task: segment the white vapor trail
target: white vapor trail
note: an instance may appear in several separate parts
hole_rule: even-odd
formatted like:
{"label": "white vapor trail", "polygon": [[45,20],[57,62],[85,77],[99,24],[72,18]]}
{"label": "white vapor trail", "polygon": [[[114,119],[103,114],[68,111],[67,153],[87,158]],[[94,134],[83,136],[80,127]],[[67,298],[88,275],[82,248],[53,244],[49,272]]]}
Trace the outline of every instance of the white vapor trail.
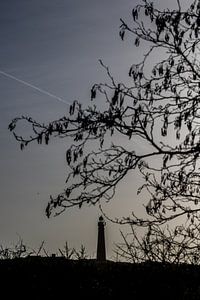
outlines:
{"label": "white vapor trail", "polygon": [[29,87],[36,90],[57,100],[68,105],[70,105],[72,104],[59,97],[51,93],[36,86],[29,83],[14,76],[8,73],[1,70],[0,69],[0,74],[1,74],[20,83]]}

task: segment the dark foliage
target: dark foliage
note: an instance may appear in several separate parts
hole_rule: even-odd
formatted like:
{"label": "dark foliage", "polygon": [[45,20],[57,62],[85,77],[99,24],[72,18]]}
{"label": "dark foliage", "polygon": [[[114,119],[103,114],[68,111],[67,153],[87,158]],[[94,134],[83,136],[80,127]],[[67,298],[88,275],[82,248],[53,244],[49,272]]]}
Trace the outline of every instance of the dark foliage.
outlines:
{"label": "dark foliage", "polygon": [[69,299],[73,298],[98,299],[102,298],[111,299],[130,297],[134,299],[190,299],[199,299],[200,295],[200,285],[199,281],[200,271],[199,267],[184,265],[176,266],[168,264],[151,263],[137,264],[119,263],[109,262],[101,263],[90,260],[75,261],[62,258],[54,258],[28,257],[19,259],[7,260],[0,260],[0,270],[1,292],[5,294],[7,298],[13,297],[23,299],[31,298],[40,299]]}

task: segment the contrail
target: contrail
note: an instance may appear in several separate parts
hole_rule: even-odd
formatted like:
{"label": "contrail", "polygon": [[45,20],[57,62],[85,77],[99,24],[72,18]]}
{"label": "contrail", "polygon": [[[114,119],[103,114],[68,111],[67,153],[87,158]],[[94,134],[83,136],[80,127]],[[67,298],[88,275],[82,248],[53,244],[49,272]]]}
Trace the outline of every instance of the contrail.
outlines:
{"label": "contrail", "polygon": [[57,100],[68,105],[70,105],[72,104],[59,97],[51,93],[36,86],[29,83],[14,76],[8,73],[1,70],[0,69],[0,74],[1,74],[20,83],[21,83],[36,90]]}

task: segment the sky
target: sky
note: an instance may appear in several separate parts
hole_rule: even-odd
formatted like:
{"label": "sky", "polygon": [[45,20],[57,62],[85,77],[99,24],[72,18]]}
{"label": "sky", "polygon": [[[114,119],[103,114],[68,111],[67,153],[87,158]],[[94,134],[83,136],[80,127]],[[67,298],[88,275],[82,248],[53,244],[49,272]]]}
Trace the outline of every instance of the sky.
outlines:
{"label": "sky", "polygon": [[[47,219],[44,212],[50,195],[55,195],[63,190],[66,177],[66,171],[65,152],[70,145],[67,140],[54,139],[48,146],[31,145],[22,152],[7,128],[10,121],[17,116],[26,115],[30,116],[35,120],[47,122],[61,117],[69,112],[69,104],[77,99],[85,105],[90,103],[90,89],[95,82],[106,82],[106,74],[98,62],[100,58],[110,67],[115,77],[120,81],[126,77],[130,66],[141,54],[139,49],[134,48],[132,40],[121,41],[119,35],[120,18],[130,19],[131,11],[138,1],[133,0],[19,0],[0,0],[0,137],[0,186],[1,190],[0,205],[0,244],[8,246],[15,244],[19,237],[29,246],[35,249],[39,248],[41,242],[45,240],[45,248],[51,253],[56,252],[58,248],[62,248],[66,240],[71,247],[79,248],[83,244],[91,256],[95,256],[97,237],[97,221],[100,214],[98,207],[86,207],[82,209],[72,209],[55,218]],[[105,212],[113,216],[121,216],[129,214],[131,209],[137,209],[137,204],[135,200],[138,180],[131,174],[124,183],[120,183],[120,188],[112,204],[105,205]],[[106,230],[106,238],[108,257],[112,258],[114,245],[120,238],[119,227],[107,221]],[[158,2],[170,6],[174,1],[166,1],[162,0]]]}

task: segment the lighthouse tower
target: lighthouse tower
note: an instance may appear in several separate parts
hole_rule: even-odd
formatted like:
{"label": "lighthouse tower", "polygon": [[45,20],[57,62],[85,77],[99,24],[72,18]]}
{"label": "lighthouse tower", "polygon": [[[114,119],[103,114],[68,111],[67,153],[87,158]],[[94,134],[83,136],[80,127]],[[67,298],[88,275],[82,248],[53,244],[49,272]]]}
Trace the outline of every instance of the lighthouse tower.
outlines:
{"label": "lighthouse tower", "polygon": [[104,261],[106,260],[106,256],[105,239],[105,235],[104,230],[105,222],[102,216],[99,217],[98,228],[98,232],[97,249],[97,261]]}

